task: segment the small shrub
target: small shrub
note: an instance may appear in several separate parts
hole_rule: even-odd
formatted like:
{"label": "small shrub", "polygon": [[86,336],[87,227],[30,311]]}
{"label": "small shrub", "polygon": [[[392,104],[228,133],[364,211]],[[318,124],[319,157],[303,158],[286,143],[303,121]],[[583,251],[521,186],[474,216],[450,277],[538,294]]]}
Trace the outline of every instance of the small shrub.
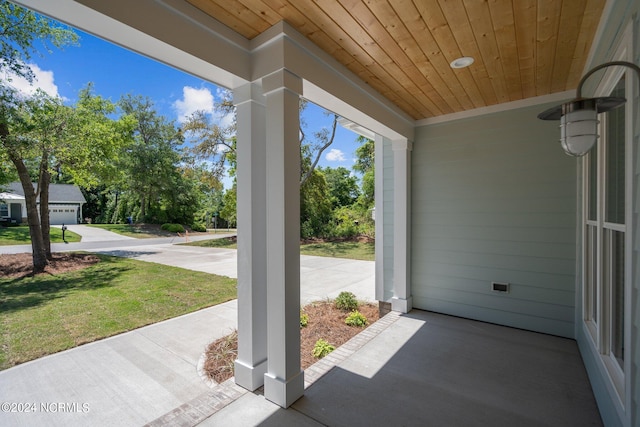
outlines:
{"label": "small shrub", "polygon": [[327,342],[327,341],[323,339],[319,339],[315,344],[314,346],[313,353],[314,357],[318,358],[322,358],[329,354],[330,353],[335,350],[335,347]]}
{"label": "small shrub", "polygon": [[367,322],[367,318],[358,311],[354,310],[349,314],[345,320],[345,323],[350,326],[362,327],[366,326]]}
{"label": "small shrub", "polygon": [[237,331],[233,331],[230,335],[224,336],[209,344],[206,349],[206,360],[204,366],[204,371],[210,379],[218,383],[222,382],[233,376],[234,372],[234,362],[237,358],[238,343],[237,342]]}
{"label": "small shrub", "polygon": [[301,312],[300,317],[300,326],[302,327],[306,327],[308,324],[309,318],[308,314]]}
{"label": "small shrub", "polygon": [[166,223],[161,225],[161,229],[167,231],[175,233],[184,233],[185,231],[184,227],[180,224]]}
{"label": "small shrub", "polygon": [[207,232],[205,224],[200,222],[196,222],[198,223],[193,223],[191,226],[191,230],[195,232]]}
{"label": "small shrub", "polygon": [[358,303],[354,294],[350,292],[342,291],[335,300],[335,305],[337,309],[348,311],[356,310],[358,307]]}

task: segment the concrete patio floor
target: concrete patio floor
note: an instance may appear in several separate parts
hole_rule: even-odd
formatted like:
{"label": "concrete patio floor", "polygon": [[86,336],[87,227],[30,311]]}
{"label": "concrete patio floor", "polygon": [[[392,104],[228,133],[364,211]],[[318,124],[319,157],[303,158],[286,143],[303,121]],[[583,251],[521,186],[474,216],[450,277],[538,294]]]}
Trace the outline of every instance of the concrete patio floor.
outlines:
{"label": "concrete patio floor", "polygon": [[[259,392],[251,393],[235,385],[232,380],[210,387],[197,375],[197,360],[212,323],[233,325],[235,313],[234,301],[24,364],[0,373],[0,402],[36,403],[36,411],[28,413],[0,412],[0,425],[105,426],[360,426],[388,425],[419,426],[601,426],[602,422],[575,342],[567,339],[416,310],[406,315],[391,313],[305,371],[306,393],[286,411],[264,399]],[[44,412],[42,405],[63,404],[67,408]]]}
{"label": "concrete patio floor", "polygon": [[432,426],[526,426],[581,426],[601,426],[602,422],[575,342],[567,339],[421,311],[415,310],[406,315],[390,314],[370,337],[347,344],[347,350],[337,357],[337,365],[308,387],[303,397],[286,410],[277,407],[255,393],[247,393],[198,425],[203,426]]}

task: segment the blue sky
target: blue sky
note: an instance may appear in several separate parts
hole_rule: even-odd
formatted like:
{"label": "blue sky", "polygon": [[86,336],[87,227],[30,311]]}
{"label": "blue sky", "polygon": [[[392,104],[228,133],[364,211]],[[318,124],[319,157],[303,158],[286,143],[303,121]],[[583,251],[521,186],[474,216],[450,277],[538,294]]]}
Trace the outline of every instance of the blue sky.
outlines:
{"label": "blue sky", "polygon": [[[51,54],[34,55],[30,64],[36,75],[38,81],[33,85],[40,87],[51,94],[60,96],[67,102],[74,102],[80,90],[92,81],[96,93],[115,102],[123,95],[127,93],[146,96],[154,100],[157,112],[178,123],[194,110],[203,110],[212,111],[214,99],[219,99],[219,88],[213,84],[132,52],[83,32],[78,31],[80,38],[80,46],[67,46],[62,50],[54,49]],[[354,161],[354,153],[359,144],[355,142],[357,135],[339,126],[338,132],[334,143],[323,155],[319,165],[334,167],[342,166],[350,168]],[[309,134],[331,124],[322,109],[309,103],[303,117],[307,124],[306,133]],[[26,82],[20,82],[14,79],[14,84],[25,91],[29,90]]]}

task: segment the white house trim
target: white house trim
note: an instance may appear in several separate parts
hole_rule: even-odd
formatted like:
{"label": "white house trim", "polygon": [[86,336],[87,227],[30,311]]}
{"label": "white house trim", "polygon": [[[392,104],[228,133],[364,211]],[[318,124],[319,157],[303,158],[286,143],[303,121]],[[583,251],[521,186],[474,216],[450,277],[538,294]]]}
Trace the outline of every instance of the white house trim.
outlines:
{"label": "white house trim", "polygon": [[549,103],[560,103],[575,98],[575,91],[566,91],[548,95],[540,96],[536,97],[478,108],[455,113],[447,114],[431,118],[424,119],[416,121],[416,126],[424,126],[431,125],[480,116],[488,114],[496,113],[538,105]]}
{"label": "white house trim", "polygon": [[411,167],[411,157],[412,143],[405,139],[392,141],[394,164],[394,264],[393,286],[392,310],[407,313],[412,309],[410,270],[410,193]]}
{"label": "white house trim", "polygon": [[268,357],[267,372],[264,376],[264,394],[267,399],[285,408],[302,396],[304,392],[304,375],[300,363],[300,333],[299,329],[300,303],[300,202],[299,98],[302,91],[302,79],[286,70],[280,70],[262,79],[266,100],[266,182],[267,196],[266,200],[267,244],[267,351]]}
{"label": "white house trim", "polygon": [[237,118],[237,217],[238,225],[237,244],[238,280],[237,284],[238,304],[238,354],[234,372],[236,383],[252,391],[263,385],[264,375],[267,371],[267,267],[266,182],[266,134],[265,101],[261,86],[257,83],[251,83],[234,90],[233,95]]}

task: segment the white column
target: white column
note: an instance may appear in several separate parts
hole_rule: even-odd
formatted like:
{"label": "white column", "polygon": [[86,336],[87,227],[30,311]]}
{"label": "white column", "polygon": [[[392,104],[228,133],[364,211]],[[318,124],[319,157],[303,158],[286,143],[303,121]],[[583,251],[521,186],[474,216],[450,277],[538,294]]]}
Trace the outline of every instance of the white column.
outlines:
{"label": "white column", "polygon": [[300,334],[299,327],[300,305],[300,218],[299,213],[300,195],[299,97],[302,92],[302,79],[285,70],[281,70],[262,79],[266,99],[267,183],[267,286],[268,370],[264,377],[264,394],[267,399],[285,408],[302,396],[304,391],[304,375],[300,365]]}
{"label": "white column", "polygon": [[379,301],[385,301],[384,292],[384,196],[384,138],[376,133],[374,141],[375,183],[375,189],[374,193],[375,197],[375,298]]}
{"label": "white column", "polygon": [[238,357],[235,363],[235,383],[252,391],[262,386],[267,368],[267,287],[266,282],[267,270],[266,247],[266,144],[265,129],[266,125],[264,99],[260,85],[253,83],[237,88],[233,93],[237,116],[237,236],[238,280],[237,284],[238,306]]}
{"label": "white column", "polygon": [[410,311],[412,306],[410,271],[410,172],[412,143],[405,139],[391,141],[392,145],[394,161],[394,278],[393,282],[394,292],[392,299],[392,310],[406,313]]}

